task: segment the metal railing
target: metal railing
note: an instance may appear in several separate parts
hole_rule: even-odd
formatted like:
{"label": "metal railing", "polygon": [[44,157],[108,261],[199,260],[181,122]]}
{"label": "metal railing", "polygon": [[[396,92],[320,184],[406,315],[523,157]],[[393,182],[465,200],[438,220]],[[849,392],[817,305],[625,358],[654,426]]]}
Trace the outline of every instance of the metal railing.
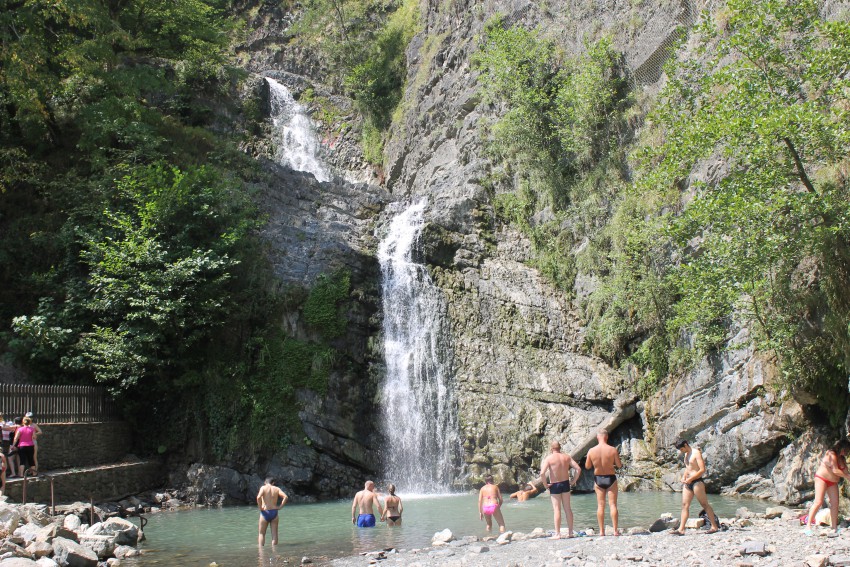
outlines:
{"label": "metal railing", "polygon": [[116,405],[103,388],[88,386],[70,386],[0,383],[0,408],[5,418],[22,417],[28,412],[32,412],[38,423],[92,422],[117,420],[119,416]]}

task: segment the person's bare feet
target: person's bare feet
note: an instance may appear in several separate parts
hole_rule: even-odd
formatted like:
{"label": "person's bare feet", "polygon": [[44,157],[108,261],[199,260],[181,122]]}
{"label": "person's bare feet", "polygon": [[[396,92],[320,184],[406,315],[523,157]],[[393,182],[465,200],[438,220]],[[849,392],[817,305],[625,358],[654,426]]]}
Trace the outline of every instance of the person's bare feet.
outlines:
{"label": "person's bare feet", "polygon": [[675,535],[682,536],[686,534],[684,532],[677,529],[675,530],[671,530],[670,533],[671,535]]}
{"label": "person's bare feet", "polygon": [[500,526],[499,531],[500,533],[504,533],[505,532],[505,528],[504,526]]}
{"label": "person's bare feet", "polygon": [[708,534],[718,533],[717,532],[719,531],[718,528],[713,527],[706,532]]}

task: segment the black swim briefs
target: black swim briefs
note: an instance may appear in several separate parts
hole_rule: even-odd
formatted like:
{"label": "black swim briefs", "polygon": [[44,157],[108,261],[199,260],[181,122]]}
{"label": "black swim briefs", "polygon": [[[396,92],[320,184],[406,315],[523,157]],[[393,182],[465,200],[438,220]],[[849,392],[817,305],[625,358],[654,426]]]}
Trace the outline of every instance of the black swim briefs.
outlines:
{"label": "black swim briefs", "polygon": [[551,495],[555,495],[570,492],[570,481],[568,480],[559,482],[553,483],[549,488]]}
{"label": "black swim briefs", "polygon": [[600,488],[606,490],[612,486],[617,480],[616,475],[610,474],[612,475],[595,475],[595,484]]}
{"label": "black swim briefs", "polygon": [[699,483],[703,483],[704,485],[704,482],[702,478],[697,478],[699,479],[696,479],[690,483],[685,483],[683,484],[684,488],[692,492],[694,491],[694,486]]}

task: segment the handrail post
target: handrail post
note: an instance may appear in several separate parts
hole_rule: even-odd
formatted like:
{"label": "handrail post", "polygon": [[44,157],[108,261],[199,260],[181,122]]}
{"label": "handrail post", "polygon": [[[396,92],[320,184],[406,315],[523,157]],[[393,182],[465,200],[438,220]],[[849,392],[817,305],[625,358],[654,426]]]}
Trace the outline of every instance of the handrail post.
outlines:
{"label": "handrail post", "polygon": [[50,486],[51,502],[51,515],[54,516],[56,515],[55,509],[54,486],[54,479],[53,475],[49,475]]}
{"label": "handrail post", "polygon": [[29,468],[24,471],[22,487],[22,503],[24,506],[27,502],[27,476],[29,472]]}

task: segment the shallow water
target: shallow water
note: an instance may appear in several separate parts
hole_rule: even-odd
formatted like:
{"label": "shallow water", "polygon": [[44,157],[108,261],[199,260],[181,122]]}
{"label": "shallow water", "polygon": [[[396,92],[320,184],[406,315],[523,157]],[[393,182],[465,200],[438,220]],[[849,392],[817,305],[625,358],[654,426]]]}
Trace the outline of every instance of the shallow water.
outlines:
{"label": "shallow water", "polygon": [[[223,567],[295,565],[303,556],[331,558],[384,548],[408,549],[428,546],[435,532],[448,528],[456,535],[487,535],[484,524],[478,517],[476,494],[413,496],[399,494],[405,507],[403,526],[392,528],[380,523],[373,529],[358,529],[350,523],[351,502],[347,501],[312,504],[290,504],[281,511],[280,544],[272,548],[269,533],[265,549],[258,551],[257,540],[258,511],[255,506],[203,509],[160,513],[150,517],[145,532],[147,540],[142,547],[148,551],[144,557],[129,564],[138,566],[177,565],[207,567],[213,560]],[[620,527],[648,526],[664,511],[679,515],[681,494],[666,492],[637,492],[619,494]],[[549,495],[545,494],[526,502],[508,501],[502,509],[508,530],[529,532],[535,528],[554,529]],[[596,527],[596,500],[593,494],[572,495],[576,531]],[[767,502],[716,496],[709,498],[719,516],[733,516],[737,507],[746,506],[752,511],[761,512],[768,506]],[[695,517],[701,508],[695,501],[690,514]]]}

